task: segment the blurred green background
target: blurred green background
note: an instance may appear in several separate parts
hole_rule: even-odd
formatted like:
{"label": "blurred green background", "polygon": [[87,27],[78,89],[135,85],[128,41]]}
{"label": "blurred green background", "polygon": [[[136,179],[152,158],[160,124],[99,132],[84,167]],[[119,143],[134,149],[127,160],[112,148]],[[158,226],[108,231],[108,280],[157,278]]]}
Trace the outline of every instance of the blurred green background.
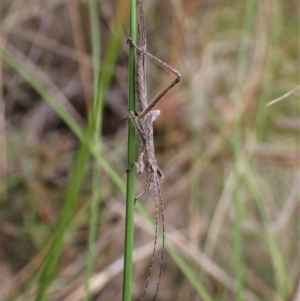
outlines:
{"label": "blurred green background", "polygon": [[[299,243],[300,159],[300,132],[299,71],[299,3],[295,0],[197,0],[143,0],[147,29],[148,51],[180,71],[183,80],[158,104],[161,114],[154,124],[157,161],[165,176],[161,186],[165,207],[166,232],[168,247],[157,300],[274,301],[299,301],[300,279]],[[42,300],[45,292],[48,300],[70,301],[91,300],[121,300],[123,260],[127,137],[127,123],[121,120],[127,115],[128,81],[128,33],[129,1],[80,0],[1,0],[0,9],[0,301],[17,300]],[[140,300],[148,274],[155,234],[141,206],[135,214],[135,232],[132,300]],[[147,60],[147,80],[149,100],[157,94],[172,80],[172,76]],[[158,276],[161,244],[159,244],[152,275],[145,300],[152,300]],[[139,200],[154,221],[155,215],[154,193]],[[144,176],[136,176],[135,192],[140,192],[145,184]],[[268,108],[267,103],[294,89],[292,94]],[[91,279],[90,290],[87,289],[87,279]]]}

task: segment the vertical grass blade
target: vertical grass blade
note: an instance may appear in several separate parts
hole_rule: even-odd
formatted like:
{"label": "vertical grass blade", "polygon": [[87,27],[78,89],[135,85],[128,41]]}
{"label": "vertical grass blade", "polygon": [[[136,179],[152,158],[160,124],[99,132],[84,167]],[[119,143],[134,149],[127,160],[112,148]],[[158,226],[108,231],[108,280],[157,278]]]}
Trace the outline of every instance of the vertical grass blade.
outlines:
{"label": "vertical grass blade", "polygon": [[[93,97],[91,109],[89,112],[89,131],[92,136],[92,141],[94,141],[95,145],[99,145],[101,137],[100,130],[102,127],[103,100],[100,96],[100,59],[101,55],[100,48],[100,29],[98,7],[96,0],[89,0],[90,28],[91,34],[93,70]],[[93,168],[92,179],[92,192],[90,206],[89,232],[86,268],[85,275],[85,289],[84,300],[87,301],[91,300],[90,287],[89,285],[95,263],[96,254],[95,251],[95,243],[97,238],[98,218],[99,215],[98,208],[101,197],[101,189],[99,185],[100,172],[98,166],[95,164]]]}
{"label": "vertical grass blade", "polygon": [[64,233],[71,219],[74,212],[75,205],[78,198],[79,190],[82,179],[83,174],[83,170],[89,153],[87,147],[84,145],[82,145],[77,154],[75,161],[76,162],[74,168],[71,173],[69,178],[67,190],[66,195],[63,201],[63,206],[59,216],[55,232],[52,239],[49,250],[47,254],[40,270],[38,291],[34,300],[37,301],[41,301],[46,300],[46,292],[49,285],[53,277],[54,272],[56,268],[60,253],[63,246]]}
{"label": "vertical grass blade", "polygon": [[[126,208],[125,227],[125,236],[124,259],[123,284],[123,301],[131,301],[132,277],[132,264],[133,244],[134,222],[134,170],[130,169],[127,174]],[[129,110],[134,111],[135,107],[135,82],[134,78],[135,74],[135,52],[133,48],[129,48],[129,99],[128,106]],[[129,118],[128,123],[128,167],[134,163],[135,159],[135,130],[132,122]],[[130,30],[130,36],[133,41],[136,41],[136,5],[135,0],[130,0],[130,18],[129,22]]]}
{"label": "vertical grass blade", "polygon": [[241,150],[242,148],[240,139],[241,135],[242,101],[242,91],[245,80],[247,59],[246,52],[256,10],[256,1],[247,1],[246,3],[242,34],[240,44],[240,48],[238,62],[237,89],[237,94],[235,104],[236,113],[234,123],[233,156],[234,154],[234,172],[236,184],[233,194],[234,210],[235,218],[233,228],[233,249],[234,255],[235,277],[237,285],[235,300],[240,301],[243,299],[244,283],[244,262],[242,245],[243,246],[242,230],[243,212],[243,205],[241,201],[240,194],[239,183],[241,182],[238,165],[242,154]]}

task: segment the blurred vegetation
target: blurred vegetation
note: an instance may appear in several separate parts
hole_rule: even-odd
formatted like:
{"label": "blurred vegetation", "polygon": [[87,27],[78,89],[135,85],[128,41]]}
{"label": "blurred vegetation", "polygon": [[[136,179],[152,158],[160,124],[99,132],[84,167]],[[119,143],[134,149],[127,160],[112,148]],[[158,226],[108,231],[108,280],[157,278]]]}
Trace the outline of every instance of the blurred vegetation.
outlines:
{"label": "blurred vegetation", "polygon": [[[144,1],[148,44],[148,51],[170,64],[182,74],[183,82],[166,96],[158,106],[162,113],[155,123],[155,133],[157,161],[165,176],[162,186],[166,215],[167,254],[157,300],[191,300],[296,301],[295,287],[300,285],[299,231],[300,171],[300,119],[299,89],[278,103],[267,107],[270,101],[290,91],[299,85],[299,1],[262,0],[258,1],[190,0]],[[73,301],[82,300],[121,300],[123,263],[127,127],[122,118],[127,115],[128,75],[128,33],[129,1],[79,0],[1,0],[0,9],[0,301],[17,300],[43,300],[45,293],[47,300]],[[148,273],[153,243],[153,219],[156,212],[152,193],[139,202],[136,209],[132,300],[140,300]],[[149,61],[147,67],[149,100],[171,81],[170,75]],[[153,274],[145,300],[152,300],[158,275],[160,255],[156,255]],[[136,176],[136,192],[141,191],[146,183],[144,177]]]}

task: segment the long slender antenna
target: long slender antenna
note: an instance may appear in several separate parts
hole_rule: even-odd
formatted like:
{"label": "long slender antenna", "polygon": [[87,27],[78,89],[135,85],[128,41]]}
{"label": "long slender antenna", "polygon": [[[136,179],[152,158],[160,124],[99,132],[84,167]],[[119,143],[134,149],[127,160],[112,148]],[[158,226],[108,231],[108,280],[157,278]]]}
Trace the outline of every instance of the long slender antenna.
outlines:
{"label": "long slender antenna", "polygon": [[[158,213],[159,215],[158,208],[158,191],[157,180],[155,180],[155,183],[156,187],[154,191],[155,191],[155,230],[154,243],[151,261],[148,275],[147,280],[145,284],[144,291],[141,300],[142,301],[144,300],[149,282],[150,280],[153,267],[155,254],[156,250],[157,241],[158,231]],[[157,287],[154,299],[154,301],[158,290],[159,285],[160,275],[159,277]],[[161,264],[161,269],[162,267],[162,262]],[[161,272],[160,270],[160,274],[161,276]]]}
{"label": "long slender antenna", "polygon": [[159,289],[160,281],[162,274],[164,259],[165,238],[165,223],[164,208],[163,201],[159,184],[158,179],[156,179],[157,190],[158,192],[160,203],[161,210],[162,224],[162,243],[161,260],[159,274],[159,276],[155,293],[153,301],[155,301]]}

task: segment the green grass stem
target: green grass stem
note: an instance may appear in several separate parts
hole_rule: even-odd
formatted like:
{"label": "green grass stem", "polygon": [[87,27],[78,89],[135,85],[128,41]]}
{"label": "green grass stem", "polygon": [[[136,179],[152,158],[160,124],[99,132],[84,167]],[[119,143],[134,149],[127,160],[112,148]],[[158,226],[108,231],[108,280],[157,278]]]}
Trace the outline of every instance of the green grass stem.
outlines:
{"label": "green grass stem", "polygon": [[87,147],[83,145],[78,152],[76,157],[74,169],[72,171],[68,183],[66,195],[63,201],[63,206],[61,211],[59,215],[57,226],[52,239],[49,250],[46,256],[40,269],[39,284],[38,290],[34,301],[42,301],[46,300],[46,291],[52,279],[59,257],[63,244],[63,240],[65,231],[70,220],[72,218],[76,202],[78,199],[79,190],[81,181],[82,181],[83,171],[86,161],[88,155],[88,151]]}
{"label": "green grass stem", "polygon": [[[64,235],[67,226],[71,219],[76,200],[78,199],[79,188],[84,172],[85,163],[91,153],[94,157],[98,165],[102,167],[117,185],[121,191],[125,192],[125,186],[123,180],[119,175],[99,151],[98,145],[94,140],[90,134],[90,130],[88,131],[84,130],[66,109],[55,98],[45,85],[36,78],[32,71],[28,69],[15,57],[2,47],[0,50],[0,56],[20,74],[47,102],[54,110],[58,115],[69,127],[78,138],[82,145],[75,160],[75,167],[71,173],[67,189],[66,195],[63,201],[63,207],[59,216],[57,226],[52,238],[49,250],[42,266],[40,269],[41,273],[39,277],[39,286],[35,301],[41,301],[45,300],[46,291],[51,281],[59,256],[62,247]],[[90,239],[94,240],[97,220],[97,216],[92,216],[91,227]],[[96,206],[96,202],[99,198],[99,191],[95,190],[92,202],[92,209]],[[96,182],[96,178],[92,181]],[[90,255],[92,261],[93,256]]]}
{"label": "green grass stem", "polygon": [[31,71],[26,68],[20,61],[3,48],[0,49],[0,54],[6,62],[14,68],[43,98],[66,124],[82,143],[87,146],[92,155],[95,157],[96,161],[105,171],[109,175],[113,181],[121,191],[125,192],[125,186],[122,178],[115,170],[104,156],[99,152],[98,145],[95,145],[94,143],[88,135],[86,135],[86,131],[82,128],[72,116],[65,108],[64,106],[60,104],[43,83],[40,82]]}
{"label": "green grass stem", "polygon": [[288,270],[284,259],[280,249],[280,244],[279,240],[275,235],[272,227],[272,223],[264,199],[263,193],[257,180],[257,176],[253,170],[251,162],[252,156],[251,154],[246,154],[240,147],[237,151],[235,148],[239,147],[235,141],[235,137],[231,135],[231,132],[227,130],[219,116],[212,113],[207,108],[206,113],[217,126],[220,130],[220,132],[228,142],[234,153],[236,150],[239,155],[238,160],[242,162],[243,167],[243,172],[238,173],[239,181],[235,180],[240,184],[236,184],[234,190],[241,189],[243,184],[249,190],[255,201],[263,226],[263,239],[262,243],[266,243],[267,248],[272,262],[272,266],[274,270],[273,276],[278,295],[284,301],[286,292],[290,290],[291,278],[288,273]]}
{"label": "green grass stem", "polygon": [[244,270],[243,247],[242,231],[243,213],[243,205],[239,188],[238,190],[240,179],[238,162],[241,152],[241,137],[242,99],[242,90],[246,80],[247,49],[253,27],[253,21],[255,17],[256,7],[256,1],[248,0],[246,3],[245,12],[242,30],[238,61],[238,69],[236,89],[235,108],[234,133],[233,139],[234,173],[236,185],[232,195],[233,199],[235,218],[233,226],[233,253],[235,272],[235,277],[237,286],[235,298],[236,301],[242,301],[243,297],[244,283]]}
{"label": "green grass stem", "polygon": [[[89,113],[89,131],[96,145],[100,145],[101,135],[103,107],[103,98],[100,89],[100,66],[101,54],[100,47],[101,43],[100,36],[100,27],[98,9],[98,5],[96,0],[89,0],[90,25],[92,48],[93,74],[93,98],[91,110]],[[92,184],[90,208],[89,231],[88,242],[87,259],[85,279],[85,288],[84,301],[91,300],[90,289],[89,285],[95,263],[96,254],[95,247],[97,235],[99,212],[98,208],[101,197],[101,188],[99,184],[100,174],[100,170],[96,164],[93,166],[92,177]]]}
{"label": "green grass stem", "polygon": [[[132,262],[133,251],[134,231],[134,199],[135,195],[134,188],[134,175],[135,177],[134,169],[130,169],[127,173],[126,207],[125,226],[125,235],[124,258],[123,283],[123,301],[131,301],[132,279],[132,269],[133,271]],[[135,52],[133,48],[129,48],[129,97],[128,108],[131,112],[135,110],[135,79],[134,81],[135,73]],[[132,121],[128,118],[128,153],[127,166],[129,167],[133,165],[135,161],[135,130]],[[134,42],[136,39],[136,0],[130,0],[130,18],[129,23],[130,31],[130,37]]]}

